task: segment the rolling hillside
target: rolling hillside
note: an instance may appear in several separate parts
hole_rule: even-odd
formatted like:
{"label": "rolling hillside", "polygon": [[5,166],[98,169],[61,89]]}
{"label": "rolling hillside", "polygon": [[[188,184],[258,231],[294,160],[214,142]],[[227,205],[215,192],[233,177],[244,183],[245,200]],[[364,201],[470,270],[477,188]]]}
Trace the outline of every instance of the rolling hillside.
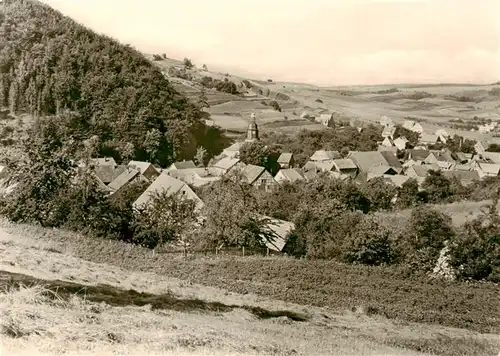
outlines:
{"label": "rolling hillside", "polygon": [[[456,133],[467,138],[500,141],[498,138],[459,128],[453,129],[454,120],[461,119],[463,123],[476,124],[482,119],[500,120],[500,87],[498,83],[490,85],[447,84],[439,85],[414,85],[410,84],[375,86],[319,87],[307,84],[266,81],[247,79],[225,73],[215,72],[203,68],[201,64],[185,71],[185,80],[168,74],[172,67],[183,72],[184,65],[182,61],[165,58],[154,60],[152,55],[147,55],[168,77],[177,90],[196,101],[200,94],[202,78],[207,76],[221,80],[226,79],[235,83],[240,94],[236,95],[225,94],[213,89],[207,89],[206,94],[210,106],[207,110],[215,123],[228,130],[244,131],[250,112],[255,111],[262,130],[293,132],[301,128],[321,130],[322,126],[300,117],[304,111],[318,115],[322,113],[337,113],[343,118],[360,120],[366,122],[378,122],[381,116],[385,115],[392,118],[396,123],[402,123],[406,117],[413,117],[421,122],[425,130],[434,132],[437,128],[444,127],[451,133]],[[277,101],[283,111],[279,112],[268,106],[271,100]]]}

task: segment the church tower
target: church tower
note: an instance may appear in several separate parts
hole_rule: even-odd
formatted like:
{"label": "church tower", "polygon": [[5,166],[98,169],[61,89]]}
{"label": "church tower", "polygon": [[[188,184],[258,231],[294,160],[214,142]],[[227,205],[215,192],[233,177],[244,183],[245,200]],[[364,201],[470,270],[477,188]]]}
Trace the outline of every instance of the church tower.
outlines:
{"label": "church tower", "polygon": [[245,141],[246,142],[251,142],[259,140],[258,125],[257,127],[255,114],[253,111],[251,115],[251,120],[248,126],[247,133],[247,137]]}

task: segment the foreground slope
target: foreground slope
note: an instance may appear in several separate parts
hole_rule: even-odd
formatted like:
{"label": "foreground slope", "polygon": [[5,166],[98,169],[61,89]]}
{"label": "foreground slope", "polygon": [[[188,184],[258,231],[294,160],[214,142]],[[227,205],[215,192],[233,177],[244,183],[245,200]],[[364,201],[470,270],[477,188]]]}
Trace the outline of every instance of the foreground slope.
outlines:
{"label": "foreground slope", "polygon": [[[496,335],[434,325],[386,319],[361,306],[353,311],[300,305],[247,293],[239,294],[178,279],[157,274],[155,269],[145,272],[81,259],[77,256],[86,249],[84,240],[73,240],[68,233],[15,225],[0,221],[0,284],[11,287],[0,295],[3,348],[7,354],[26,354],[75,352],[81,355],[94,354],[142,354],[293,355],[481,355],[494,354],[499,346]],[[120,249],[113,243],[106,241],[101,246],[102,252],[109,247],[131,268],[138,252],[135,247]],[[198,275],[197,266],[203,261],[176,259],[178,267],[185,274]],[[216,259],[203,268],[219,268]],[[57,292],[56,299],[47,289]],[[19,282],[31,286],[19,288]],[[166,264],[170,257],[160,257]],[[31,287],[34,280],[41,287]],[[93,245],[95,252],[99,255],[97,245]],[[220,279],[225,277],[220,269]],[[249,285],[254,282],[240,281]]]}

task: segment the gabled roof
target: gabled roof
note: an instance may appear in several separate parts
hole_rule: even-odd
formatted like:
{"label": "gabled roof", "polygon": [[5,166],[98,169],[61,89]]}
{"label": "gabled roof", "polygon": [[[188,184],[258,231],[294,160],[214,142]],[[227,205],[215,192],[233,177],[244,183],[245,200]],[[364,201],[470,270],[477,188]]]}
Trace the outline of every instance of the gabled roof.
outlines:
{"label": "gabled roof", "polygon": [[402,126],[404,128],[408,130],[411,130],[415,124],[415,121],[409,120],[405,120]]}
{"label": "gabled roof", "polygon": [[500,164],[500,152],[485,152],[482,154],[483,158],[488,159],[492,163],[496,164]]}
{"label": "gabled roof", "polygon": [[479,163],[478,163],[480,169],[485,173],[497,175],[499,175],[500,171],[500,164]]}
{"label": "gabled roof", "polygon": [[144,174],[151,166],[158,174],[158,170],[149,162],[137,161],[131,161],[128,163],[128,167],[134,167],[138,169],[141,174]]}
{"label": "gabled roof", "polygon": [[394,145],[399,149],[404,149],[406,148],[406,144],[409,142],[407,138],[406,140],[406,137],[397,137],[393,142]]}
{"label": "gabled roof", "polygon": [[116,178],[110,183],[109,182],[108,187],[115,191],[116,191],[123,187],[124,186],[133,179],[140,174],[140,170],[138,169],[132,168],[128,168]]}
{"label": "gabled roof", "polygon": [[385,175],[383,176],[384,178],[389,180],[396,186],[400,188],[402,187],[404,183],[410,179],[410,177],[403,175],[399,175],[399,174],[397,175]]}
{"label": "gabled roof", "polygon": [[384,165],[388,165],[388,162],[382,154],[385,152],[371,151],[365,152],[352,152],[349,156],[361,171],[368,172],[372,167],[377,166]]}
{"label": "gabled roof", "polygon": [[243,142],[237,142],[224,149],[224,151],[235,152],[239,152],[240,148],[246,143]]}
{"label": "gabled roof", "polygon": [[176,162],[171,165],[168,169],[185,169],[196,168],[196,166],[193,161],[189,160],[191,161],[186,161]]}
{"label": "gabled roof", "polygon": [[266,239],[263,241],[268,249],[275,251],[281,252],[285,246],[288,239],[289,234],[295,229],[295,225],[291,222],[286,221],[265,216],[261,217],[269,220],[269,223],[263,228],[272,234],[272,242]]}
{"label": "gabled roof", "polygon": [[289,164],[291,161],[293,157],[293,154],[291,153],[281,153],[277,161],[279,163],[284,163]]}
{"label": "gabled roof", "polygon": [[461,162],[465,162],[469,161],[472,157],[472,155],[471,154],[467,154],[462,152],[457,152],[455,153],[458,161]]}
{"label": "gabled roof", "polygon": [[457,171],[472,171],[473,169],[471,165],[469,164],[457,164],[454,166],[454,170]]}
{"label": "gabled roof", "polygon": [[416,161],[422,161],[426,159],[429,155],[431,153],[427,150],[423,150],[412,149],[408,150],[409,153],[411,158]]}
{"label": "gabled roof", "polygon": [[302,171],[298,169],[294,168],[290,168],[292,169],[283,169],[278,172],[278,174],[284,178],[286,180],[293,183],[293,182],[302,180],[306,179]]}
{"label": "gabled roof", "polygon": [[228,170],[240,162],[241,161],[237,158],[233,158],[225,157],[223,158],[215,163],[214,163],[213,167],[219,168],[224,170]]}
{"label": "gabled roof", "polygon": [[311,161],[323,161],[336,159],[340,159],[341,157],[340,153],[337,151],[333,151],[317,150],[310,158]]}
{"label": "gabled roof", "polygon": [[202,205],[201,201],[191,189],[185,183],[180,180],[170,176],[166,172],[162,172],[153,182],[133,204],[134,208],[140,209],[146,206],[150,201],[152,194],[156,193],[167,192],[168,195],[172,195],[177,193],[182,190],[189,192],[188,198],[196,200],[198,206]]}
{"label": "gabled roof", "polygon": [[95,175],[105,184],[109,184],[110,183],[126,170],[126,166],[116,166],[116,167],[112,165],[99,165],[95,166],[94,171]]}
{"label": "gabled roof", "polygon": [[328,172],[332,170],[334,166],[334,164],[333,160],[329,160],[331,161],[324,161],[314,162],[314,163],[317,168],[318,169],[323,172]]}
{"label": "gabled roof", "polygon": [[339,170],[350,169],[356,169],[358,168],[352,159],[337,159],[332,161],[335,167]]}
{"label": "gabled roof", "polygon": [[455,163],[455,161],[452,156],[451,153],[444,151],[435,151],[433,150],[429,152],[431,153],[435,156],[438,161],[442,162]]}
{"label": "gabled roof", "polygon": [[397,170],[402,170],[402,165],[399,161],[396,155],[392,152],[386,151],[384,151],[379,153],[383,156],[386,161],[388,166],[395,168]]}
{"label": "gabled roof", "polygon": [[264,173],[265,169],[264,167],[249,164],[243,169],[241,173],[243,177],[244,180],[249,184],[253,184],[259,177],[261,175]]}
{"label": "gabled roof", "polygon": [[394,135],[396,130],[396,127],[394,126],[392,126],[388,125],[390,126],[385,126],[382,132],[382,137],[390,137]]}
{"label": "gabled roof", "polygon": [[435,143],[437,142],[439,137],[437,135],[433,134],[429,134],[423,133],[425,134],[422,134],[419,140],[419,142],[426,143]]}
{"label": "gabled roof", "polygon": [[398,149],[396,146],[390,146],[392,147],[382,145],[378,145],[378,151],[381,152],[385,151],[392,152],[396,153]]}
{"label": "gabled roof", "polygon": [[303,170],[307,172],[310,171],[314,171],[318,170],[318,168],[316,164],[318,162],[309,161],[308,162],[307,161],[303,167]]}
{"label": "gabled roof", "polygon": [[371,168],[368,172],[368,180],[374,177],[380,177],[386,174],[397,174],[396,170],[392,167],[385,165],[378,165],[380,166],[375,166]]}

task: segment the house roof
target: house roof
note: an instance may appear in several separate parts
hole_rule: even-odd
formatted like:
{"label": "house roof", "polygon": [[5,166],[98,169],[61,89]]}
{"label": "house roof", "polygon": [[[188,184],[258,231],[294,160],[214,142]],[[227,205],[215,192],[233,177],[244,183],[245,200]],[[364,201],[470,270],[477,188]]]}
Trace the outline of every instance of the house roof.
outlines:
{"label": "house roof", "polygon": [[156,193],[167,192],[168,195],[172,195],[177,193],[182,189],[186,189],[190,191],[190,198],[194,198],[200,205],[201,201],[196,195],[185,183],[180,180],[170,176],[166,172],[162,172],[153,182],[133,204],[134,208],[141,208],[147,205],[152,197],[152,194]]}
{"label": "house roof", "polygon": [[393,136],[396,130],[396,127],[394,126],[385,126],[382,132],[382,136],[384,137]]}
{"label": "house roof", "polygon": [[397,174],[397,173],[394,169],[394,168],[387,165],[378,165],[380,166],[375,166],[371,168],[368,172],[367,180],[368,178],[368,180],[374,177],[379,177],[384,175],[391,171]]}
{"label": "house roof", "polygon": [[263,174],[265,170],[265,168],[263,167],[249,164],[243,169],[241,173],[246,183],[251,184],[255,182],[261,174]]}
{"label": "house roof", "polygon": [[411,177],[403,175],[398,175],[400,174],[396,175],[385,175],[383,176],[384,178],[389,180],[396,186],[400,188],[402,187],[404,183],[410,179]]}
{"label": "house roof", "polygon": [[411,169],[413,169],[417,176],[420,177],[425,177],[427,176],[429,171],[431,170],[438,171],[440,170],[440,167],[437,165],[433,164],[430,164],[426,165],[415,165],[410,168]]}
{"label": "house roof", "polygon": [[396,155],[393,152],[385,151],[380,152],[380,153],[384,158],[389,166],[399,170],[403,168],[401,163],[398,159]]}
{"label": "house roof", "polygon": [[426,133],[422,134],[419,140],[420,142],[425,143],[436,143],[438,140],[438,136],[434,134],[429,134]]}
{"label": "house roof", "polygon": [[191,161],[187,161],[175,162],[168,168],[171,169],[175,167],[175,169],[183,169],[196,168],[196,166],[193,161],[189,160]]}
{"label": "house roof", "polygon": [[450,136],[448,132],[444,129],[442,128],[435,130],[435,135],[438,136],[444,136],[442,137],[446,138]]}
{"label": "house roof", "polygon": [[128,168],[123,172],[116,178],[110,183],[109,182],[108,187],[115,191],[116,191],[123,187],[124,186],[138,175],[140,174],[140,170],[138,169],[132,168]]}
{"label": "house roof", "polygon": [[224,149],[224,151],[235,152],[239,152],[240,148],[244,145],[244,142],[237,142]]}
{"label": "house roof", "polygon": [[388,162],[382,154],[384,152],[372,151],[368,151],[366,152],[352,152],[349,156],[361,171],[368,172],[372,167],[377,166],[384,165],[388,165]]}
{"label": "house roof", "polygon": [[241,161],[237,158],[233,158],[225,157],[220,160],[216,162],[213,166],[214,167],[226,170],[228,170]]}
{"label": "house roof", "polygon": [[333,151],[317,150],[310,158],[311,161],[323,161],[337,159],[341,158],[341,154],[337,151]]}
{"label": "house roof", "polygon": [[396,153],[398,149],[396,146],[390,146],[378,145],[378,151],[380,152],[389,151],[387,152],[392,152]]}
{"label": "house roof", "polygon": [[455,161],[452,156],[450,152],[442,151],[430,151],[430,153],[434,154],[434,155],[438,161],[442,162],[455,163]]}
{"label": "house roof", "polygon": [[470,160],[472,157],[472,155],[461,152],[456,152],[455,154],[457,158],[458,161],[463,162]]}
{"label": "house roof", "polygon": [[332,170],[334,168],[334,164],[333,160],[328,160],[330,161],[324,161],[314,162],[315,166],[320,170],[324,172],[328,172]]}
{"label": "house roof", "polygon": [[290,168],[292,169],[283,169],[278,172],[278,174],[282,175],[287,181],[293,182],[302,180],[306,179],[302,171],[298,169],[294,168]]}
{"label": "house roof", "polygon": [[295,229],[295,225],[291,222],[286,221],[265,216],[260,216],[263,218],[268,219],[269,223],[263,228],[272,234],[272,241],[265,239],[264,242],[267,248],[274,251],[281,252],[285,246],[288,239],[289,234]]}
{"label": "house roof", "polygon": [[112,165],[99,165],[95,166],[94,171],[95,175],[105,184],[109,184],[110,183],[126,170],[126,167],[121,165],[116,167]]}
{"label": "house roof", "polygon": [[291,153],[281,153],[277,161],[279,163],[284,163],[289,164],[291,161],[293,157],[293,154]]}
{"label": "house roof", "polygon": [[306,179],[307,180],[313,180],[317,178],[318,176],[317,172],[314,170],[309,170],[304,172],[304,176]]}
{"label": "house roof", "polygon": [[138,169],[139,169],[140,173],[142,174],[151,167],[158,173],[157,169],[149,162],[137,161],[131,161],[128,163],[128,167],[134,167]]}
{"label": "house roof", "polygon": [[415,122],[411,120],[405,120],[402,127],[408,130],[411,130],[415,124]]}
{"label": "house roof", "polygon": [[490,161],[495,164],[500,164],[500,152],[484,152],[482,155],[482,156]]}
{"label": "house roof", "polygon": [[338,170],[351,169],[356,169],[358,168],[352,159],[335,159],[337,160],[333,160],[333,163]]}
{"label": "house roof", "polygon": [[105,157],[101,158],[95,158],[91,159],[91,161],[94,165],[99,166],[115,166],[117,165],[115,160],[111,157]]}
{"label": "house roof", "polygon": [[427,150],[423,150],[412,149],[408,150],[409,153],[411,158],[416,161],[422,161],[426,159],[429,155],[431,153]]}
{"label": "house roof", "polygon": [[479,167],[483,172],[491,174],[499,175],[500,171],[500,164],[481,163],[478,163]]}
{"label": "house roof", "polygon": [[471,165],[469,164],[457,164],[454,166],[454,170],[457,171],[469,171],[473,170]]}

